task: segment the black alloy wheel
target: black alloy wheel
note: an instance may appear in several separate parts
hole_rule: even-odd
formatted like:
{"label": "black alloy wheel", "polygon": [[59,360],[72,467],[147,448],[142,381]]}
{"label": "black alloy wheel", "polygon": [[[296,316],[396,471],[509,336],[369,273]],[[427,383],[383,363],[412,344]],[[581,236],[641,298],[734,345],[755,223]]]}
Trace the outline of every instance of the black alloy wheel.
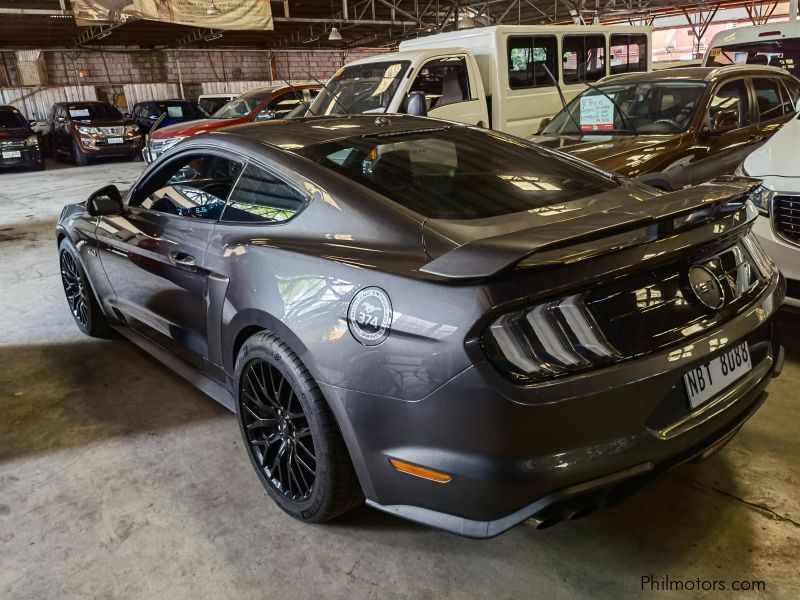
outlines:
{"label": "black alloy wheel", "polygon": [[89,328],[89,308],[84,291],[82,277],[75,259],[66,249],[62,249],[60,256],[61,277],[69,307],[72,314],[77,323],[85,328]]}
{"label": "black alloy wheel", "polygon": [[78,328],[86,335],[103,338],[108,337],[111,332],[109,324],[94,294],[82,265],[78,257],[78,252],[73,243],[68,238],[64,238],[59,245],[59,259],[62,282],[70,311]]}
{"label": "black alloy wheel", "polygon": [[240,407],[246,439],[256,464],[272,487],[288,499],[297,502],[303,502],[310,497],[315,482],[317,462],[314,444],[307,417],[291,385],[280,371],[265,361],[257,358],[249,362],[244,369],[240,382]]}
{"label": "black alloy wheel", "polygon": [[234,376],[237,421],[249,459],[267,493],[280,508],[293,517],[304,522],[317,523],[329,520],[362,503],[363,495],[347,448],[331,408],[316,382],[302,362],[286,343],[271,332],[262,330],[248,338],[237,353]]}

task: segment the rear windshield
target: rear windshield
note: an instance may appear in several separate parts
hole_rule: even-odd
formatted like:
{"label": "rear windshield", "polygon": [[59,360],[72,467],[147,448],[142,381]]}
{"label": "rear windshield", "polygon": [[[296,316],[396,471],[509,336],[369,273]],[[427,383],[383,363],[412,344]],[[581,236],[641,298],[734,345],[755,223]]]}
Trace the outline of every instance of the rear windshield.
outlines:
{"label": "rear windshield", "polygon": [[76,120],[87,120],[99,118],[102,119],[123,119],[122,115],[117,108],[105,103],[98,103],[96,104],[73,104],[67,105],[67,111],[71,119]]}
{"label": "rear windshield", "polygon": [[27,127],[27,123],[20,113],[15,110],[0,110],[0,129],[20,128]]}
{"label": "rear windshield", "polygon": [[786,38],[777,40],[763,41],[758,41],[727,45],[711,48],[706,66],[721,66],[733,64],[750,64],[775,66],[783,68],[796,76],[800,75],[800,38]]}
{"label": "rear windshield", "polygon": [[456,220],[485,218],[541,208],[600,193],[616,187],[614,181],[578,163],[522,142],[463,127],[438,128],[342,139],[306,147],[295,152],[377,192],[425,217]]}

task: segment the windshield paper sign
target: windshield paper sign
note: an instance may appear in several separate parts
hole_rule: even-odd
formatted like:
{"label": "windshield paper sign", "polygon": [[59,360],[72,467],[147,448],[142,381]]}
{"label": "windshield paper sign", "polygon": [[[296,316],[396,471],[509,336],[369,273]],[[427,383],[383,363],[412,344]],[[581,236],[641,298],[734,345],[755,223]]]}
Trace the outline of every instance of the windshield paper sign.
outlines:
{"label": "windshield paper sign", "polygon": [[605,96],[601,95],[585,95],[580,98],[580,129],[583,131],[600,131],[613,130],[614,126],[614,106],[611,100]]}

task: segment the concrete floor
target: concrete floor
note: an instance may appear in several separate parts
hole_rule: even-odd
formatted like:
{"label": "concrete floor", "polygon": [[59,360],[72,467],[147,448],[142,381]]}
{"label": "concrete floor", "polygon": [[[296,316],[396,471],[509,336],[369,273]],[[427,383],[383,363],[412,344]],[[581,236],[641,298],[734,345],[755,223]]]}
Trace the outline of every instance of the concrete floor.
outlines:
{"label": "concrete floor", "polygon": [[[784,375],[770,384],[771,398],[729,446],[705,463],[687,467],[622,506],[540,532],[526,523],[491,541],[473,541],[418,526],[363,508],[327,525],[305,526],[285,516],[266,496],[245,455],[233,416],[125,341],[97,341],[83,337],[74,326],[63,297],[52,231],[62,205],[82,199],[109,180],[123,187],[140,173],[142,163],[114,163],[87,167],[0,175],[0,500],[0,598],[226,598],[274,596],[302,598],[619,598],[641,596],[641,576],[715,580],[765,580],[766,593],[735,593],[735,598],[800,598],[800,405],[800,317],[784,313],[779,321],[789,347]],[[661,592],[657,597],[704,597],[698,592]]]}

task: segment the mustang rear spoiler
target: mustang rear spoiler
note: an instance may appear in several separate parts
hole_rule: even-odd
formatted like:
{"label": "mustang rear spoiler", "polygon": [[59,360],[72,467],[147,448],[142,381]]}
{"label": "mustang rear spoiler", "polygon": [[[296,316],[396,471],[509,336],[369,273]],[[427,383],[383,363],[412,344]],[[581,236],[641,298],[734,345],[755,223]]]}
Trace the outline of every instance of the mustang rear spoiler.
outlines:
{"label": "mustang rear spoiler", "polygon": [[453,279],[490,277],[525,262],[525,266],[542,266],[583,259],[660,238],[686,226],[694,225],[717,218],[721,208],[730,203],[744,211],[743,221],[748,222],[758,214],[753,205],[745,201],[749,194],[760,182],[752,179],[725,177],[712,182],[651,198],[635,209],[588,210],[575,214],[571,219],[555,223],[547,221],[531,227],[509,233],[474,240],[457,247],[426,264],[420,271],[430,274]]}

